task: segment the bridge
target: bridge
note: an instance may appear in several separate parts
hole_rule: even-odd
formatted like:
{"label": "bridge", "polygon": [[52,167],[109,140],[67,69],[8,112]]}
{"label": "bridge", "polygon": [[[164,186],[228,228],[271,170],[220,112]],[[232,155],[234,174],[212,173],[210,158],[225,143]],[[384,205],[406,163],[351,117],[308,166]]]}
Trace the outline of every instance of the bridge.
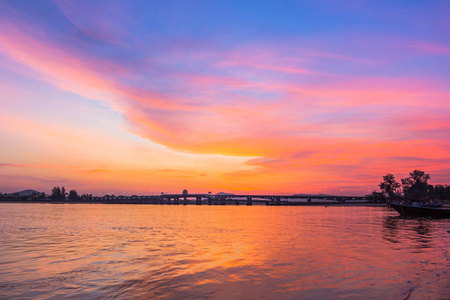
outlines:
{"label": "bridge", "polygon": [[209,193],[205,194],[196,194],[182,193],[180,194],[167,194],[144,196],[111,196],[95,197],[95,200],[107,203],[152,204],[158,204],[185,205],[189,204],[202,205],[225,205],[229,204],[240,205],[246,205],[250,206],[254,204],[279,206],[308,205],[316,205],[318,204],[327,205],[347,203],[364,203],[369,202],[370,198],[363,196],[342,196],[320,195],[269,195],[243,194],[239,195],[233,194],[221,194],[213,195]]}

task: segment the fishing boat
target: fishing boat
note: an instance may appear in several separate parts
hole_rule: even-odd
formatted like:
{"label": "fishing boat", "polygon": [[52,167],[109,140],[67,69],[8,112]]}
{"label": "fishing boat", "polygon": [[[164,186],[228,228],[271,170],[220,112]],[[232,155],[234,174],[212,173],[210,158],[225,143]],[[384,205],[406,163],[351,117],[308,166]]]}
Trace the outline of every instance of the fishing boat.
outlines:
{"label": "fishing boat", "polygon": [[389,206],[395,209],[401,216],[420,217],[444,218],[450,218],[450,209],[443,208],[438,206],[420,204],[418,203],[407,204],[401,203],[389,203]]}

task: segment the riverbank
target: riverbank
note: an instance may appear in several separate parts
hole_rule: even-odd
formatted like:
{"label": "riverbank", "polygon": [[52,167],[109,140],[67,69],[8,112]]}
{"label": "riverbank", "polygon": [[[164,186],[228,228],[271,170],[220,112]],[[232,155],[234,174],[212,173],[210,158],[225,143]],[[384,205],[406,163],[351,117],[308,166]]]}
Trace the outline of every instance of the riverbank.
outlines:
{"label": "riverbank", "polygon": [[[122,204],[145,205],[197,205],[194,201],[190,201],[186,203],[182,203],[176,204],[172,202],[168,203],[151,203],[127,202],[122,202],[114,201],[116,202],[100,201],[64,201],[42,200],[7,200],[1,199],[0,203],[17,203],[40,204]],[[280,205],[268,205],[270,206],[349,206],[372,207],[382,207],[388,205],[385,203],[353,202],[336,203],[330,202],[289,202],[287,203],[283,203]],[[226,205],[231,206],[236,206],[235,201],[230,201],[226,204],[220,203],[216,203],[214,202],[210,204],[206,203],[202,203],[201,205],[223,206]],[[260,206],[266,206],[267,204],[264,202],[255,202],[251,205]],[[245,201],[240,201],[244,203],[237,204],[246,206],[245,205]]]}

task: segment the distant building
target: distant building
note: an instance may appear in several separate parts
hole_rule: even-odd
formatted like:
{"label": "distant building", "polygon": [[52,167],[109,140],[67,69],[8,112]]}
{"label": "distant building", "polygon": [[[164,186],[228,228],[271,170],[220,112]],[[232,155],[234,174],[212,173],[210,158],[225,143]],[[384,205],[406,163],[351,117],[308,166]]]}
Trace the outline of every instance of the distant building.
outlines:
{"label": "distant building", "polygon": [[184,189],[182,193],[184,195],[188,195],[188,193],[187,189]]}

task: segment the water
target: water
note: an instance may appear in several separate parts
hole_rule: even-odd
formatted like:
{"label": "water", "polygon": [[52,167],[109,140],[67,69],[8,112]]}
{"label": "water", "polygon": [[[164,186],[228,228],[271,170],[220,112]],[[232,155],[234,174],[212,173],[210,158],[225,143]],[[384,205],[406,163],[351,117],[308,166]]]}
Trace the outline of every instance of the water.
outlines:
{"label": "water", "polygon": [[340,207],[188,206],[75,204],[4,204],[0,205],[0,299],[25,298],[41,299],[86,298],[92,299],[115,298],[230,299],[450,299],[450,266],[448,250],[450,243],[450,220],[400,219],[396,212],[382,207]]}

